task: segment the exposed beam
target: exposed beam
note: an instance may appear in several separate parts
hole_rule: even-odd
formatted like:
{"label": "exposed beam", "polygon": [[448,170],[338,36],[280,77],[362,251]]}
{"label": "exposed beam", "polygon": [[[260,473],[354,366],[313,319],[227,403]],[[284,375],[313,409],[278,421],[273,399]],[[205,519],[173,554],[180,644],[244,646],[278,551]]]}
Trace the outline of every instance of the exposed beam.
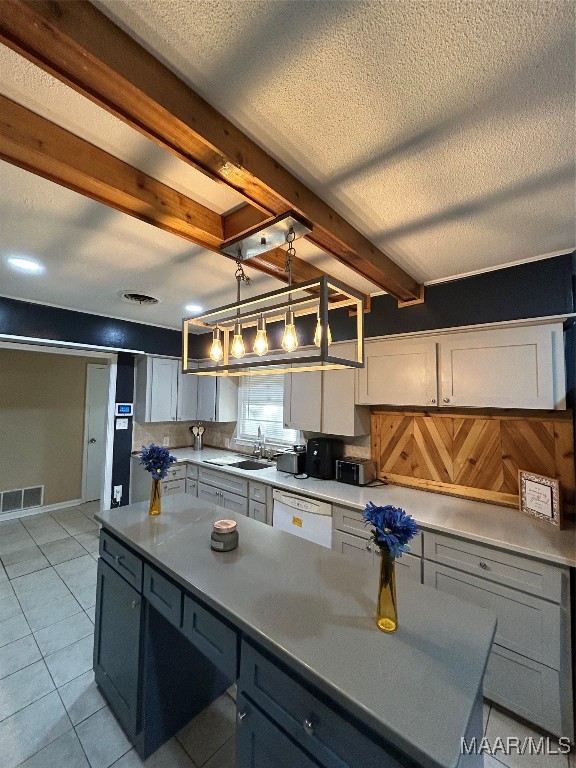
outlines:
{"label": "exposed beam", "polygon": [[313,223],[314,229],[308,238],[319,247],[401,300],[406,301],[420,297],[420,287],[416,281],[288,171],[212,107],[175,75],[86,0],[59,3],[55,0],[0,0],[0,40],[192,165],[240,192],[245,199],[268,215],[276,215],[292,209]]}
{"label": "exposed beam", "polygon": [[216,252],[223,239],[223,229],[220,215],[179,193],[144,173],[31,111],[0,95],[0,158],[107,205]]}
{"label": "exposed beam", "polygon": [[263,224],[268,218],[273,218],[249,204],[243,204],[230,213],[223,215],[222,219],[224,236],[224,240],[231,240],[243,234],[259,224]]}
{"label": "exposed beam", "polygon": [[[223,241],[223,222],[221,216],[108,153],[0,94],[0,158],[100,202],[221,255],[220,248]],[[251,261],[248,266],[287,283],[284,267],[286,253],[281,249],[277,249]],[[297,284],[322,276],[326,273],[296,256],[293,260],[293,277]]]}

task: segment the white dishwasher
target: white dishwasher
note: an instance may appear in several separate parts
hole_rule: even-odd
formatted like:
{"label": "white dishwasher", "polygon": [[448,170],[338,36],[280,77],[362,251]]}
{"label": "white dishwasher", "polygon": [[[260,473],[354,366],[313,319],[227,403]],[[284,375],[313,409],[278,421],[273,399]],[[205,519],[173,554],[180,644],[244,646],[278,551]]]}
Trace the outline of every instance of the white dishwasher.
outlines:
{"label": "white dishwasher", "polygon": [[328,548],[332,547],[332,504],[325,502],[319,501],[280,490],[273,489],[273,527],[290,533]]}

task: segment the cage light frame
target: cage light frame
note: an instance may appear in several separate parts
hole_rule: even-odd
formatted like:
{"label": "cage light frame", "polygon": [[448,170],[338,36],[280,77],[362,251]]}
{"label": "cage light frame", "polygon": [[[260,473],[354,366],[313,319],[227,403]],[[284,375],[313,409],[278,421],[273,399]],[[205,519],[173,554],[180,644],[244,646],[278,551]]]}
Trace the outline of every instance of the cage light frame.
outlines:
{"label": "cage light frame", "polygon": [[[219,307],[199,315],[184,318],[182,322],[182,373],[189,374],[220,377],[287,373],[364,367],[364,295],[328,276],[322,276],[303,283],[288,285],[280,289]],[[290,307],[297,317],[318,312],[322,331],[319,348],[315,346],[298,347],[295,352],[289,353],[284,350],[273,350],[260,358],[252,352],[239,359],[231,358],[230,351],[231,331],[239,313],[243,328],[256,326],[258,317],[263,313],[267,323],[282,320],[285,312]],[[327,332],[330,311],[346,307],[353,311],[356,317],[356,338],[347,341],[356,341],[356,353],[353,359],[343,358],[331,352]],[[188,339],[191,327],[200,327],[211,333],[216,327],[222,331],[223,358],[217,363],[208,358],[196,359],[189,357],[189,344]],[[273,302],[270,306],[263,309],[257,307],[263,302]],[[337,300],[330,301],[330,294],[336,292]],[[302,354],[302,350],[311,350],[313,354]]]}

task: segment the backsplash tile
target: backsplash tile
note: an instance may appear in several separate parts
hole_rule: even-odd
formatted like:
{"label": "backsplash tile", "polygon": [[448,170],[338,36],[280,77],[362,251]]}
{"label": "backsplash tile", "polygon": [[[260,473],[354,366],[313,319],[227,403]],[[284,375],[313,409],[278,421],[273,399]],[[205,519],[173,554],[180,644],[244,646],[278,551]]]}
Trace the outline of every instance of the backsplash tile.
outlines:
{"label": "backsplash tile", "polygon": [[[163,445],[163,438],[168,435],[170,448],[193,447],[194,439],[188,428],[197,422],[164,422],[140,424],[134,420],[133,429],[133,440],[132,451],[139,451],[143,445],[148,445],[153,442],[158,445]],[[205,425],[204,445],[216,448],[226,449],[248,454],[252,452],[252,445],[236,445],[236,422],[227,422]],[[354,438],[350,437],[338,438],[344,440],[344,456],[351,456],[370,459],[370,435]],[[303,432],[305,440],[314,437],[324,437],[320,434],[311,432]]]}

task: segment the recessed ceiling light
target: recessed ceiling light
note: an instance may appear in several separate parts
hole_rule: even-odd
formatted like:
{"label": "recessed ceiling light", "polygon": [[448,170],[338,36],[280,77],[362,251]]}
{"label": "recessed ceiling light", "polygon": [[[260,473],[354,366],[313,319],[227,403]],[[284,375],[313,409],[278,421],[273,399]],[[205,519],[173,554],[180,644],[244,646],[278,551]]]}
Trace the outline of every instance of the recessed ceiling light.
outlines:
{"label": "recessed ceiling light", "polygon": [[44,267],[38,262],[28,257],[14,256],[7,259],[9,265],[18,270],[31,273],[38,273],[44,271]]}
{"label": "recessed ceiling light", "polygon": [[201,306],[193,304],[189,304],[184,307],[184,309],[188,312],[192,314],[197,314],[203,311],[203,309]]}

